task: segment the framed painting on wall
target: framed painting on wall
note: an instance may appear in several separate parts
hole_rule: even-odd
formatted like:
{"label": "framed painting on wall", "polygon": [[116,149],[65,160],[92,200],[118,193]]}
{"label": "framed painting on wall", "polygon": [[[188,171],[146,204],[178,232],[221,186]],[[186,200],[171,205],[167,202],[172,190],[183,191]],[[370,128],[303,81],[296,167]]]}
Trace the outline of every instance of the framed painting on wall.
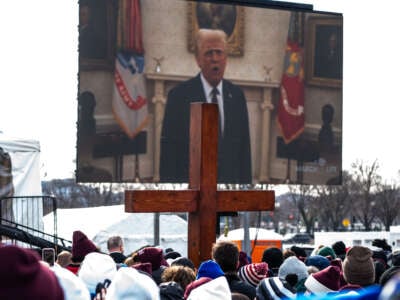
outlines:
{"label": "framed painting on wall", "polygon": [[227,34],[228,42],[227,49],[228,55],[237,56],[242,56],[244,52],[244,7],[238,5],[228,4],[221,4],[205,2],[189,2],[188,5],[188,45],[189,51],[194,52],[195,46],[195,34],[200,28],[221,29]]}
{"label": "framed painting on wall", "polygon": [[79,2],[79,43],[78,47],[79,57],[79,64],[80,70],[111,70],[114,68],[115,30],[115,23],[117,10],[113,1],[105,0],[95,1],[89,0]]}
{"label": "framed painting on wall", "polygon": [[306,57],[307,61],[306,78],[308,84],[331,87],[342,87],[343,59],[343,25],[342,16],[336,17],[327,17],[323,18],[317,17],[308,18],[308,28],[306,46],[307,55]]}

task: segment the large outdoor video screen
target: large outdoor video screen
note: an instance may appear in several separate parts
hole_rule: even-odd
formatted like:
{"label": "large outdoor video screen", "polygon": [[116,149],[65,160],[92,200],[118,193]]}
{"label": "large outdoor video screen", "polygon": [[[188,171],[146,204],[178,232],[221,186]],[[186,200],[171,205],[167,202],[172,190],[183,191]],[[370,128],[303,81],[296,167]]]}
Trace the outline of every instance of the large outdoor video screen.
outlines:
{"label": "large outdoor video screen", "polygon": [[218,183],[241,184],[340,184],[342,167],[342,126],[343,18],[341,14],[313,11],[311,6],[291,3],[267,2],[221,2],[170,0],[81,0],[79,4],[79,70],[76,178],[78,182],[189,183],[189,141],[190,107],[193,102],[217,102],[220,123],[215,125],[218,131]]}

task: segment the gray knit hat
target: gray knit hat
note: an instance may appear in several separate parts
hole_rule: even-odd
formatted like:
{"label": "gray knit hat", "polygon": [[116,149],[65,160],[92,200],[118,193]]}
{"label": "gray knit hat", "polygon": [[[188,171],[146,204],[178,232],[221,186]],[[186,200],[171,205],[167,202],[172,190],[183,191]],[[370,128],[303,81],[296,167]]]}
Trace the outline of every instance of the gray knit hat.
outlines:
{"label": "gray knit hat", "polygon": [[291,256],[291,257],[286,258],[280,267],[278,273],[278,277],[286,280],[286,276],[290,274],[296,274],[299,281],[308,277],[308,273],[307,266],[299,259],[295,256]]}
{"label": "gray knit hat", "polygon": [[372,257],[372,252],[369,248],[362,246],[354,246],[347,251],[346,257],[343,263],[343,275],[346,282],[350,284],[354,284],[362,286],[367,286],[373,284],[375,279],[375,274],[374,265]]}

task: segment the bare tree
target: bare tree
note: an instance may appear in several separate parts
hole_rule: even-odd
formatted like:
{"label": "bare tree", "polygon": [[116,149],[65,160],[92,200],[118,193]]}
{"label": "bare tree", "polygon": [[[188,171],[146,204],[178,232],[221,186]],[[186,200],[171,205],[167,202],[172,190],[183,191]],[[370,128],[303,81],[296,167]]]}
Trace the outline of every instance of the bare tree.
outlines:
{"label": "bare tree", "polygon": [[386,231],[390,231],[390,226],[392,225],[399,214],[400,206],[400,192],[399,187],[394,184],[383,184],[378,187],[378,191],[376,197],[376,202],[375,209],[377,217],[384,225]]}
{"label": "bare tree", "polygon": [[351,208],[351,194],[352,180],[350,175],[345,171],[343,171],[342,178],[342,184],[338,185],[318,186],[316,189],[318,194],[317,201],[319,209],[318,216],[318,220],[321,228],[323,228],[326,230],[331,230],[336,231],[340,230],[342,222],[348,215]]}
{"label": "bare tree", "polygon": [[298,209],[299,216],[300,216],[306,228],[306,233],[313,233],[314,229],[314,225],[316,218],[318,209],[316,205],[316,198],[313,194],[315,187],[308,185],[289,185],[290,196],[290,200],[294,206]]}
{"label": "bare tree", "polygon": [[356,195],[354,199],[354,207],[353,209],[354,213],[364,226],[366,231],[371,230],[371,225],[373,221],[376,216],[374,212],[376,203],[374,197],[374,192],[376,192],[377,188],[381,181],[381,177],[378,173],[379,165],[377,161],[373,161],[372,165],[368,165],[361,161],[357,161],[352,164],[353,176],[355,183],[354,188]]}

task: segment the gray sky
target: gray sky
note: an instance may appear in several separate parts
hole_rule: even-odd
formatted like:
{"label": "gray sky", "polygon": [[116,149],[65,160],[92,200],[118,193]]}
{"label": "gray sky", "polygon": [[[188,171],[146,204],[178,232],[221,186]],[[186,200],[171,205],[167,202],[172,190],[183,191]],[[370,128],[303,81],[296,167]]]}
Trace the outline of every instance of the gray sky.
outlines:
{"label": "gray sky", "polygon": [[[39,140],[41,145],[42,179],[69,178],[73,176],[74,169],[77,110],[76,106],[77,88],[78,56],[77,51],[78,1],[61,1],[47,0],[35,1],[24,0],[20,1],[2,1],[0,5],[0,27],[2,42],[0,61],[2,77],[1,91],[0,130],[10,136],[34,139]],[[400,45],[398,31],[400,24],[395,0],[367,1],[332,0],[300,1],[298,2],[313,4],[315,10],[341,12],[344,16],[344,86],[343,167],[348,170],[351,163],[358,159],[370,163],[377,159],[381,166],[380,173],[386,179],[398,178],[397,173],[400,168],[398,156],[400,145],[398,134],[400,114],[399,77],[400,61],[397,57]]]}

